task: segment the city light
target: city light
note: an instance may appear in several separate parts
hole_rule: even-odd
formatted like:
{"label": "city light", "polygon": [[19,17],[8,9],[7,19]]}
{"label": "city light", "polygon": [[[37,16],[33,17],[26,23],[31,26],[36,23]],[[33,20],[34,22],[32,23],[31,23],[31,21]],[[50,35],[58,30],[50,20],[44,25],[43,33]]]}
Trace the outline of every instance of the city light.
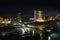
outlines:
{"label": "city light", "polygon": [[32,36],[36,35],[35,34],[35,30],[32,30]]}
{"label": "city light", "polygon": [[23,22],[21,20],[18,22]]}
{"label": "city light", "polygon": [[25,33],[24,29],[20,29],[22,30],[22,34],[24,35]]}
{"label": "city light", "polygon": [[45,20],[41,19],[43,20],[39,19],[41,20],[38,19],[35,21],[40,22],[45,22]]}
{"label": "city light", "polygon": [[26,25],[22,24],[23,27]]}
{"label": "city light", "polygon": [[[20,35],[23,35],[23,37],[27,35],[31,35],[32,37],[38,35],[40,37],[40,40],[43,40],[44,38],[46,36],[43,34],[52,32],[52,30],[55,31],[55,29],[56,27],[55,27],[55,23],[56,25],[58,24],[60,26],[60,23],[59,22],[60,21],[60,18],[58,17],[59,15],[56,16],[45,16],[43,15],[43,11],[36,11],[36,10],[34,11],[34,17],[33,18],[31,18],[28,20],[28,19],[26,20],[25,19],[21,18],[21,15],[19,14],[17,15],[17,18],[3,18],[3,17],[0,17],[0,25],[2,25],[4,28],[7,28],[5,26],[7,26],[7,27],[15,27],[13,28],[15,34],[16,33],[19,34],[19,37]],[[49,34],[49,35],[47,34],[48,35],[48,37],[47,36],[48,40],[51,40],[53,37],[55,40],[57,38],[59,39],[58,37],[60,37],[60,35],[55,33],[51,34],[51,35]],[[6,35],[6,33],[2,33],[2,36],[5,36]],[[57,20],[59,20],[58,23]],[[17,30],[14,30],[14,28]],[[29,20],[31,20],[31,22]],[[53,29],[52,27],[54,27]],[[56,24],[57,23],[57,24]],[[45,24],[46,24],[46,25]],[[8,25],[8,26],[7,25]],[[12,28],[11,29],[12,29]],[[52,28],[52,29],[51,28]],[[9,29],[8,29],[9,30]],[[17,32],[16,31],[17,31]],[[10,33],[10,32],[9,32]],[[17,32],[18,32],[18,33]],[[49,35],[50,35],[50,36]]]}
{"label": "city light", "polygon": [[3,21],[0,23],[11,23],[11,21],[6,21],[8,22]]}

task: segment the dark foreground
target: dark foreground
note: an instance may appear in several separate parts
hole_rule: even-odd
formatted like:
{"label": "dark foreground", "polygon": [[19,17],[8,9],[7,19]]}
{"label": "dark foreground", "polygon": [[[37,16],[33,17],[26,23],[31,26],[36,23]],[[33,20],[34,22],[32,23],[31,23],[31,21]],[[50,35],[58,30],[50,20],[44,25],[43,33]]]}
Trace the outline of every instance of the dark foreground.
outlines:
{"label": "dark foreground", "polygon": [[11,37],[8,37],[0,38],[0,40],[39,40],[39,38],[36,34],[36,36],[19,36],[21,37],[17,36],[12,36],[11,34]]}
{"label": "dark foreground", "polygon": [[22,30],[20,28],[20,32],[17,28],[8,27],[10,28],[6,28],[2,27],[4,28],[0,28],[0,40],[39,40],[39,35],[32,36],[31,34],[27,35],[29,34],[25,35],[22,35]]}

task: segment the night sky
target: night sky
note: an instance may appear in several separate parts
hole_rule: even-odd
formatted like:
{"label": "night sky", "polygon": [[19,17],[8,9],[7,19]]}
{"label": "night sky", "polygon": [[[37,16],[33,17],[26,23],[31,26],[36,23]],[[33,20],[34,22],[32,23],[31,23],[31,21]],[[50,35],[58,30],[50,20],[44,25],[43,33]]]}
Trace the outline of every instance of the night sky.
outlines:
{"label": "night sky", "polygon": [[11,16],[12,17],[16,17],[18,12],[21,12],[24,17],[33,17],[33,13],[35,9],[38,10],[43,10],[45,15],[53,15],[60,14],[60,1],[56,0],[53,1],[49,0],[50,1],[46,0],[45,1],[41,0],[19,0],[21,1],[17,0],[0,0],[0,16],[7,17]]}

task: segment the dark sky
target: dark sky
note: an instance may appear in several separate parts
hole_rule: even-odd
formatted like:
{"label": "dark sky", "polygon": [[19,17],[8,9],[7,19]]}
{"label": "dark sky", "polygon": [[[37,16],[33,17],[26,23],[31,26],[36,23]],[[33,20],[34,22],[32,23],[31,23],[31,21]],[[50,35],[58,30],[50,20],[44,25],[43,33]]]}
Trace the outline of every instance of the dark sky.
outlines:
{"label": "dark sky", "polygon": [[0,16],[7,17],[9,16],[16,17],[18,12],[20,12],[26,17],[31,17],[29,16],[33,17],[33,12],[35,9],[40,10],[44,10],[44,13],[48,15],[57,15],[55,14],[60,13],[60,1],[56,0],[52,1],[53,0],[44,0],[46,1],[42,0],[19,0],[21,1],[17,0],[0,0]]}

